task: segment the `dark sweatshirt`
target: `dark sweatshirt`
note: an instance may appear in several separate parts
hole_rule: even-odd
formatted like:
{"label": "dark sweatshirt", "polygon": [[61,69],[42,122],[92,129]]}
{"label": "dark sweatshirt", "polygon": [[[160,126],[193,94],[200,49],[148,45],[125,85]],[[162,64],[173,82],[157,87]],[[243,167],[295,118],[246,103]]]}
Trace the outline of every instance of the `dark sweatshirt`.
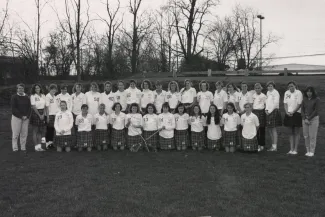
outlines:
{"label": "dark sweatshirt", "polygon": [[14,94],[11,99],[12,116],[13,115],[16,117],[21,119],[23,116],[27,116],[29,118],[31,111],[31,104],[29,96],[26,95],[26,94],[23,96],[17,95],[19,94]]}
{"label": "dark sweatshirt", "polygon": [[301,109],[302,118],[304,119],[308,119],[309,121],[315,117],[318,116],[319,107],[320,103],[320,99],[318,97],[310,100],[308,98],[304,97],[302,104]]}

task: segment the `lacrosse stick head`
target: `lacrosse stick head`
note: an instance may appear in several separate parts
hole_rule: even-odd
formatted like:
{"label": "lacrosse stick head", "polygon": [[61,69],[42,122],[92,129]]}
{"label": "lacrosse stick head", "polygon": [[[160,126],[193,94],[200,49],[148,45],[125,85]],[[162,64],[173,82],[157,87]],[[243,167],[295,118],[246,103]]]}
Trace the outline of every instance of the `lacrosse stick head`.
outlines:
{"label": "lacrosse stick head", "polygon": [[137,143],[139,144],[135,144],[130,147],[130,151],[133,152],[138,152],[140,148],[142,145],[141,143]]}

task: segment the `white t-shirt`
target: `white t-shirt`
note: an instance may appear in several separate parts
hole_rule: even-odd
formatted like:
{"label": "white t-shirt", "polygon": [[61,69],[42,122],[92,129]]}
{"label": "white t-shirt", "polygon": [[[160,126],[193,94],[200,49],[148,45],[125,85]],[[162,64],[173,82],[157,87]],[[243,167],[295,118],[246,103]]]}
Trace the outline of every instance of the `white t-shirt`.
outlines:
{"label": "white t-shirt", "polygon": [[119,102],[120,103],[122,107],[121,111],[125,111],[127,107],[127,92],[125,90],[122,92],[118,90],[119,91],[117,91],[114,93],[116,102]]}
{"label": "white t-shirt", "polygon": [[127,96],[127,104],[129,105],[133,103],[136,103],[140,105],[141,96],[142,94],[140,90],[136,88],[132,89],[134,88],[131,88],[131,87],[126,90]]}
{"label": "white t-shirt", "polygon": [[86,104],[86,97],[84,93],[79,93],[77,96],[76,93],[74,93],[71,95],[72,101],[72,110],[73,114],[77,115],[81,114],[81,106],[84,104]]}
{"label": "white t-shirt", "polygon": [[164,125],[165,127],[165,129],[160,131],[159,134],[161,137],[166,138],[172,138],[174,137],[175,121],[174,115],[170,113],[160,113],[158,117],[158,128],[161,129]]}
{"label": "white t-shirt", "polygon": [[83,117],[82,114],[81,114],[76,117],[75,124],[76,125],[78,126],[78,132],[82,132],[87,131],[85,132],[90,132],[92,128],[91,127],[93,124],[93,117],[92,115],[88,113],[87,116],[88,117]]}
{"label": "white t-shirt", "polygon": [[86,98],[86,104],[87,104],[89,108],[88,110],[89,114],[94,115],[97,113],[98,113],[99,104],[100,98],[101,96],[99,92],[94,92],[90,91],[85,94]]}
{"label": "white t-shirt", "polygon": [[272,92],[268,91],[267,94],[266,106],[266,110],[270,113],[272,113],[275,109],[279,109],[280,96],[278,91],[274,89]]}
{"label": "white t-shirt", "polygon": [[236,113],[233,112],[230,116],[228,113],[223,114],[222,119],[221,121],[224,126],[224,130],[228,132],[232,132],[237,130],[237,126],[241,124],[241,120],[240,116]]}
{"label": "white t-shirt", "polygon": [[201,109],[202,113],[207,113],[209,112],[209,108],[213,101],[213,95],[210,91],[206,91],[204,92],[200,91],[197,95],[197,100],[199,103],[199,105]]}
{"label": "white t-shirt", "polygon": [[34,94],[30,96],[31,105],[36,107],[36,109],[44,109],[46,105],[46,98],[44,94],[43,95],[42,93],[40,97],[38,94]]}
{"label": "white t-shirt", "polygon": [[143,127],[144,131],[157,131],[158,129],[158,115],[154,114],[147,114],[143,116]]}
{"label": "white t-shirt", "polygon": [[153,104],[155,100],[155,97],[154,92],[148,89],[149,90],[144,90],[142,91],[141,100],[141,108],[146,108],[146,106],[150,103],[152,103]]}
{"label": "white t-shirt", "polygon": [[215,105],[216,105],[219,110],[224,108],[224,103],[228,101],[228,97],[226,92],[223,90],[222,89],[219,93],[218,90],[215,91],[214,99],[213,101]]}
{"label": "white t-shirt", "polygon": [[112,91],[108,94],[106,94],[106,92],[101,93],[100,102],[99,104],[105,104],[105,111],[107,114],[111,114],[113,112],[112,109],[113,106],[115,102],[115,95]]}
{"label": "white t-shirt", "polygon": [[170,93],[172,92],[167,92],[165,101],[168,102],[171,109],[175,109],[180,101],[181,101],[181,94],[178,92]]}
{"label": "white t-shirt", "polygon": [[248,116],[247,116],[245,112],[241,117],[241,123],[243,127],[242,134],[243,137],[247,139],[252,139],[256,136],[257,132],[257,129],[256,129],[259,125],[259,121],[257,116],[256,115],[252,113]]}
{"label": "white t-shirt", "polygon": [[232,102],[235,106],[238,101],[239,103],[239,94],[236,90],[233,94],[228,93],[227,96],[227,102]]}
{"label": "white t-shirt", "polygon": [[49,115],[56,115],[56,113],[60,111],[58,105],[58,101],[56,97],[57,96],[52,96],[49,92],[46,96],[46,106],[48,107]]}
{"label": "white t-shirt", "polygon": [[189,123],[191,126],[191,131],[196,132],[202,132],[204,130],[204,126],[206,126],[206,118],[202,115],[200,119],[200,116],[196,117],[195,116],[191,116],[189,120],[190,120]]}
{"label": "white t-shirt", "polygon": [[121,130],[125,128],[125,123],[126,117],[125,113],[121,112],[117,116],[115,112],[114,112],[109,116],[110,120],[111,121],[109,121],[112,126],[113,129],[117,130]]}
{"label": "white t-shirt", "polygon": [[183,113],[183,115],[180,115],[179,113],[175,113],[177,114],[174,114],[176,126],[176,128],[174,129],[179,130],[187,130],[189,125],[188,123],[189,117],[190,116],[186,113]]}
{"label": "white t-shirt", "polygon": [[69,93],[64,94],[60,93],[61,94],[57,95],[58,102],[58,106],[60,107],[60,103],[61,101],[65,101],[67,104],[67,109],[70,111],[72,111],[72,99]]}
{"label": "white t-shirt", "polygon": [[98,113],[93,116],[94,119],[93,122],[95,125],[97,130],[106,130],[108,129],[109,119],[109,115],[106,115],[105,113],[102,115]]}
{"label": "white t-shirt", "polygon": [[253,101],[252,96],[250,92],[248,92],[244,94],[242,93],[244,92],[241,92],[238,94],[239,106],[242,112],[243,110],[244,112],[244,105],[247,103],[251,103],[252,105]]}
{"label": "white t-shirt", "polygon": [[66,112],[59,111],[56,115],[55,117],[54,126],[56,133],[56,135],[62,135],[59,133],[63,130],[65,131],[63,135],[71,135],[71,130],[73,126],[73,122],[74,122],[72,113],[69,111],[64,111]]}
{"label": "white t-shirt", "polygon": [[166,96],[167,92],[163,90],[162,91],[159,95],[155,89],[154,93],[155,101],[154,99],[154,104],[156,108],[157,112],[157,114],[160,114],[161,112],[162,106],[164,102],[165,104]]}
{"label": "white t-shirt", "polygon": [[259,95],[255,93],[254,93],[252,97],[253,99],[253,109],[260,110],[265,109],[266,98],[268,98],[264,95],[266,94],[260,93]]}
{"label": "white t-shirt", "polygon": [[134,127],[134,126],[138,125],[143,126],[143,122],[142,115],[138,113],[134,114],[131,113],[126,115],[125,125],[127,124],[129,119],[130,119],[130,124],[128,128],[128,135],[131,136],[135,136],[140,135],[142,134],[142,130],[143,129]]}
{"label": "white t-shirt", "polygon": [[211,140],[219,140],[222,136],[222,134],[221,129],[219,124],[215,124],[215,122],[214,117],[211,117],[211,123],[208,125],[207,123],[208,129],[207,134],[207,138]]}
{"label": "white t-shirt", "polygon": [[[287,104],[288,106],[288,112],[293,112],[299,104],[301,105],[303,98],[303,96],[300,90],[295,90],[292,94],[289,90],[285,92],[284,99],[284,104]],[[301,113],[301,108],[299,108],[298,113]]]}
{"label": "white t-shirt", "polygon": [[182,88],[180,92],[181,94],[181,101],[183,104],[188,103],[193,103],[194,99],[195,96],[196,98],[197,93],[195,88],[192,87],[188,90],[184,90],[184,88]]}

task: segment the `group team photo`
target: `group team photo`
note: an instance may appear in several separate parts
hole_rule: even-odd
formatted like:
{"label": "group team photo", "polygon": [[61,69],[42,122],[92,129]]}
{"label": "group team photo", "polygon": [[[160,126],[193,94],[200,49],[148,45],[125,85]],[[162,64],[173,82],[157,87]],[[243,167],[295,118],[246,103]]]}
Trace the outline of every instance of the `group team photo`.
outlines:
{"label": "group team photo", "polygon": [[[89,91],[83,93],[84,88],[80,82],[73,85],[72,93],[68,93],[68,85],[49,84],[46,94],[42,84],[34,84],[29,95],[23,84],[17,84],[17,93],[13,95],[11,101],[12,117],[11,121],[12,135],[12,148],[14,152],[20,150],[26,153],[26,145],[28,130],[32,130],[32,140],[36,151],[42,151],[54,147],[59,152],[75,149],[79,151],[96,149],[100,151],[109,149],[137,151],[143,149],[148,151],[169,150],[181,150],[191,149],[200,151],[204,149],[229,152],[241,151],[246,152],[277,151],[279,142],[287,145],[289,155],[297,155],[301,134],[305,141],[305,156],[314,157],[319,123],[318,109],[320,100],[313,86],[309,86],[303,90],[299,90],[295,81],[287,82],[287,92],[279,93],[274,82],[270,81],[265,84],[256,83],[250,91],[247,84],[244,80],[237,86],[231,82],[225,84],[220,81],[213,83],[202,80],[197,91],[193,86],[191,81],[186,79],[180,89],[178,81],[170,81],[165,91],[161,81],[152,82],[144,79],[138,87],[136,80],[130,80],[128,88],[123,80],[117,82],[117,90],[113,93],[113,85],[110,81],[104,82],[102,92],[96,82],[91,82]],[[278,141],[278,127],[284,125],[287,130],[287,141]],[[280,94],[283,94],[284,112],[284,117],[281,116],[280,105]],[[209,91],[211,85],[215,85],[215,93]],[[265,140],[268,133],[270,140]]]}

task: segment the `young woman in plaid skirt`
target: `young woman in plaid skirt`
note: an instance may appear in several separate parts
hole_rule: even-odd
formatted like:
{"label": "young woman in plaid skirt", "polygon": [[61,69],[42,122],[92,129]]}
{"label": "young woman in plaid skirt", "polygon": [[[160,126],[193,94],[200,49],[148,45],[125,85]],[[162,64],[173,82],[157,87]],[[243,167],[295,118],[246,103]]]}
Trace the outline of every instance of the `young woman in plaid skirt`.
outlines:
{"label": "young woman in plaid skirt", "polygon": [[32,130],[34,146],[35,146],[35,151],[45,151],[43,150],[41,145],[42,143],[46,143],[45,138],[45,126],[46,126],[45,122],[46,112],[45,108],[46,104],[46,100],[45,95],[44,95],[40,84],[34,84],[32,87],[30,101],[31,99],[32,112],[30,120],[30,124],[32,125]]}
{"label": "young woman in plaid skirt", "polygon": [[258,146],[258,150],[259,152],[264,150],[265,142],[265,137],[266,117],[265,109],[266,99],[266,95],[262,93],[262,87],[260,83],[256,83],[254,86],[255,92],[252,97],[253,99],[253,113],[258,117],[260,126],[259,127],[257,134]]}
{"label": "young woman in plaid skirt", "polygon": [[244,151],[251,152],[257,152],[258,150],[258,144],[257,137],[256,137],[259,126],[259,120],[257,116],[253,113],[252,112],[252,105],[253,104],[249,103],[244,104],[245,112],[241,117],[241,125],[243,126],[242,133],[242,146]]}
{"label": "young woman in plaid skirt", "polygon": [[47,113],[46,111],[47,117],[46,122],[47,120],[46,137],[46,147],[48,148],[52,146],[55,132],[54,124],[55,118],[56,113],[59,112],[59,107],[58,100],[55,95],[57,91],[57,85],[53,84],[52,83],[49,87],[49,92],[46,96],[46,107]]}
{"label": "young woman in plaid skirt", "polygon": [[110,136],[108,128],[109,122],[109,114],[108,116],[105,112],[105,104],[100,104],[99,107],[99,113],[95,114],[94,117],[94,121],[93,119],[96,128],[94,134],[95,138],[94,140],[98,151],[102,150],[107,150],[110,142],[109,141]]}
{"label": "young woman in plaid skirt", "polygon": [[151,90],[152,86],[151,82],[148,80],[143,80],[142,84],[141,85],[142,93],[140,102],[141,106],[142,113],[143,115],[147,113],[146,108],[147,110],[147,106],[150,102],[150,104],[153,104],[155,100],[155,96],[153,91]]}
{"label": "young woman in plaid skirt", "polygon": [[216,106],[214,105],[210,105],[209,111],[207,115],[207,118],[206,123],[208,128],[207,135],[207,148],[210,150],[220,150],[222,141],[222,134],[220,126],[220,115]]}
{"label": "young woman in plaid skirt", "polygon": [[201,110],[199,105],[195,105],[192,110],[192,113],[189,119],[189,124],[191,127],[191,143],[193,151],[198,149],[199,151],[203,149],[205,145],[205,132],[204,128],[206,125],[206,118],[202,115]]}
{"label": "young woman in plaid skirt", "polygon": [[146,108],[146,113],[143,117],[143,136],[145,140],[151,136],[153,136],[148,140],[146,142],[149,148],[153,149],[153,151],[157,152],[158,140],[158,134],[154,134],[157,132],[158,128],[158,115],[156,115],[156,109],[154,105],[155,104],[149,103]]}
{"label": "young woman in plaid skirt", "polygon": [[121,112],[122,106],[119,102],[118,102],[113,105],[112,110],[114,111],[110,116],[110,122],[112,130],[111,131],[111,144],[114,150],[119,150],[117,149],[124,150],[125,148],[125,123],[126,117],[125,113]]}
{"label": "young woman in plaid skirt", "polygon": [[227,113],[226,113],[222,115],[221,124],[223,126],[224,130],[224,138],[223,145],[225,149],[226,152],[235,152],[239,138],[238,140],[238,130],[241,123],[241,121],[240,117],[236,111],[235,106],[232,102],[229,102],[226,107]]}
{"label": "young woman in plaid skirt", "polygon": [[272,145],[270,149],[267,150],[269,151],[277,151],[277,146],[278,138],[277,127],[283,126],[282,125],[282,118],[279,109],[280,96],[279,92],[275,89],[275,84],[272,80],[266,84],[268,90],[267,92],[266,109],[265,107],[266,119],[266,126],[268,130],[271,139]]}
{"label": "young woman in plaid skirt", "polygon": [[93,117],[92,115],[88,113],[88,105],[85,104],[81,106],[82,113],[76,117],[76,119],[75,123],[78,127],[77,139],[77,143],[78,151],[82,151],[84,149],[82,148],[87,148],[87,151],[92,151],[93,144],[92,129],[93,121]]}
{"label": "young woman in plaid skirt", "polygon": [[128,128],[128,147],[131,151],[133,149],[131,148],[137,146],[142,143],[142,139],[141,138],[143,122],[142,116],[140,113],[140,109],[138,104],[136,103],[132,103],[130,106],[130,110],[129,114],[126,115],[126,118],[125,127]]}
{"label": "young woman in plaid skirt", "polygon": [[162,112],[158,117],[158,121],[159,137],[160,149],[165,150],[170,150],[175,148],[174,142],[174,138],[175,120],[174,115],[170,113],[170,108],[168,103],[167,102],[163,104],[162,108]]}
{"label": "young woman in plaid skirt", "polygon": [[185,107],[181,102],[176,109],[176,114],[174,114],[175,120],[175,141],[176,147],[178,151],[182,150],[186,150],[188,145],[189,145],[189,138],[188,131],[189,123],[188,125],[189,116],[186,112],[185,114]]}
{"label": "young woman in plaid skirt", "polygon": [[57,148],[57,152],[62,152],[63,148],[67,152],[71,152],[72,140],[71,130],[74,122],[72,112],[67,110],[67,104],[65,101],[61,101],[60,104],[61,111],[56,114],[55,119],[54,128],[55,126],[56,135],[54,139],[54,144]]}

